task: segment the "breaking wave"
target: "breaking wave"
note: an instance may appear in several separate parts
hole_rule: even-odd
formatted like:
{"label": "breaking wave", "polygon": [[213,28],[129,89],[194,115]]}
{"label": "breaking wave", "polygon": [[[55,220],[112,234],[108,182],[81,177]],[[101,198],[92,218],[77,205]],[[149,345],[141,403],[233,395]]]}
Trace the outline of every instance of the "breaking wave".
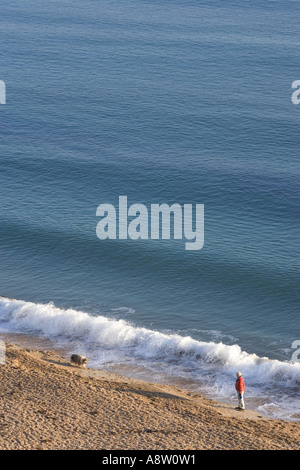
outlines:
{"label": "breaking wave", "polygon": [[[0,298],[0,327],[2,331],[35,335],[50,339],[55,343],[74,351],[74,347],[82,353],[89,354],[89,365],[95,367],[105,367],[117,363],[139,364],[152,370],[156,369],[166,378],[173,374],[198,383],[205,381],[208,389],[214,388],[219,397],[230,395],[233,379],[237,370],[242,370],[248,384],[248,393],[261,397],[262,390],[281,390],[277,402],[286,394],[300,387],[300,363],[285,362],[273,360],[244,352],[238,344],[227,345],[222,342],[207,342],[194,339],[190,336],[166,333],[136,326],[122,319],[111,318],[101,315],[96,316],[83,311],[59,308],[51,303],[44,304]],[[271,409],[266,405],[265,410]]]}

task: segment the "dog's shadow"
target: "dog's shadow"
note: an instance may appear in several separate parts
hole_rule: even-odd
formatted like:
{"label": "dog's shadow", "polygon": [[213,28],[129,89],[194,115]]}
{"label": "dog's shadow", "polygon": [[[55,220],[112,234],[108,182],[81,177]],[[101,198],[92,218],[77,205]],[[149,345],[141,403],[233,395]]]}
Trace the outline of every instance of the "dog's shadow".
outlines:
{"label": "dog's shadow", "polygon": [[44,361],[48,363],[57,365],[67,367],[73,367],[71,368],[77,367],[69,362],[56,361],[52,359],[44,359]]}

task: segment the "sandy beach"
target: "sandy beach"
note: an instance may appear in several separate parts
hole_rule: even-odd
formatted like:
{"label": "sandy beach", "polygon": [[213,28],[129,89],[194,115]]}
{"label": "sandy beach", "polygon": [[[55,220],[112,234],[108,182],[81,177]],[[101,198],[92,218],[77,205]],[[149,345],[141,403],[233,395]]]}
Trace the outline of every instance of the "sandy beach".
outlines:
{"label": "sandy beach", "polygon": [[105,371],[88,368],[81,369],[73,365],[57,351],[30,349],[14,344],[6,343],[6,362],[0,365],[1,390],[0,395],[0,450],[7,450],[165,450],[298,450],[300,446],[300,427],[298,422],[266,419],[255,412],[247,410],[240,412],[235,410],[234,406],[218,403],[194,393],[188,392],[173,386],[161,385],[133,379]]}

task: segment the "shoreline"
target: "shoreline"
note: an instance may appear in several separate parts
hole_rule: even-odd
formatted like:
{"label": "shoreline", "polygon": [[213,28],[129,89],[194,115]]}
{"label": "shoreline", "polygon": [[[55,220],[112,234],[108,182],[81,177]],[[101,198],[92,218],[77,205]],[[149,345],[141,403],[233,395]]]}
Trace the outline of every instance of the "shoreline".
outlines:
{"label": "shoreline", "polygon": [[2,385],[0,395],[0,450],[7,450],[76,450],[188,450],[300,450],[300,424],[296,422],[264,417],[252,410],[236,411],[234,405],[218,402],[194,392],[189,392],[176,386],[156,383],[130,378],[110,371],[88,368],[82,369],[72,365],[58,349],[35,348],[38,344],[25,347],[4,339],[6,346],[6,359],[4,364],[0,364],[0,376]]}
{"label": "shoreline", "polygon": [[[88,363],[88,368],[90,371],[95,370],[96,372],[101,370],[104,373],[109,373],[124,377],[124,379],[131,380],[129,379],[151,383],[155,383],[158,385],[172,386],[188,393],[195,393],[213,401],[229,409],[233,410],[239,404],[235,394],[226,398],[218,397],[206,390],[194,387],[194,382],[180,379],[173,377],[173,379],[166,380],[160,376],[159,377],[148,370],[142,369],[137,366],[125,366],[122,364],[112,364],[107,368],[94,367]],[[51,351],[60,354],[65,360],[69,362],[72,351],[64,346],[60,347],[50,339],[42,336],[36,336],[24,333],[2,333],[0,335],[0,340],[17,345],[25,349],[31,349],[45,351]],[[282,416],[271,416],[262,412],[259,407],[265,403],[264,399],[260,398],[246,397],[246,413],[250,412],[255,414],[260,418],[283,420],[283,421],[300,423],[300,417],[295,419]]]}
{"label": "shoreline", "polygon": [[[199,342],[189,336],[171,335],[145,329],[144,336],[140,335],[139,328],[125,323],[130,332],[125,332],[125,336],[131,335],[130,341],[134,351],[126,350],[125,357],[122,356],[122,348],[114,351],[115,346],[120,347],[119,341],[111,348],[106,341],[106,327],[111,326],[110,336],[121,334],[124,340],[123,324],[114,319],[108,326],[106,318],[100,316],[100,325],[93,316],[83,311],[71,310],[72,318],[66,319],[64,310],[51,304],[40,304],[1,297],[4,306],[8,308],[5,317],[9,322],[14,313],[20,321],[19,333],[4,328],[0,333],[10,342],[29,348],[58,350],[65,353],[65,357],[68,361],[71,354],[75,352],[88,355],[88,366],[98,369],[102,368],[132,378],[163,384],[176,386],[190,392],[197,393],[224,404],[237,406],[237,399],[234,385],[236,373],[235,367],[246,367],[242,371],[245,375],[247,387],[245,395],[246,408],[259,413],[268,418],[300,422],[300,402],[296,394],[299,365],[287,362],[254,355],[254,359],[237,344],[230,345],[212,342]],[[96,343],[81,344],[82,328],[85,328],[88,321],[88,332],[97,337]],[[51,340],[51,327],[54,317],[56,322],[56,333]],[[68,337],[68,341],[64,341],[64,329],[70,327],[72,332]],[[26,333],[26,318],[32,326]],[[32,334],[37,325],[41,335]],[[288,380],[292,381],[288,390],[284,390]],[[204,364],[198,360],[198,352],[204,359]],[[165,354],[161,362],[159,347]],[[101,351],[100,356],[97,346],[98,340]],[[243,365],[231,367],[240,361]],[[148,361],[148,346],[150,350],[150,361]],[[179,356],[187,352],[182,361]],[[221,359],[221,369],[216,365]],[[22,326],[23,319],[25,323],[25,332]],[[188,355],[192,349],[191,361]],[[60,334],[62,334],[62,342],[60,343]],[[175,362],[172,356],[174,351],[175,355]],[[107,347],[102,349],[101,343]],[[50,327],[50,336],[47,332]]]}

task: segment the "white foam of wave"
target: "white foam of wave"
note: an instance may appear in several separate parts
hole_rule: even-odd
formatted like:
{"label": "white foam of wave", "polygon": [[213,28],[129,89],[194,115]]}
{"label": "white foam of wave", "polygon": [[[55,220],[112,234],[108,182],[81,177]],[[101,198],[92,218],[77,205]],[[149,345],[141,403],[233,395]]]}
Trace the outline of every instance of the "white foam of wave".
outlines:
{"label": "white foam of wave", "polygon": [[101,351],[105,357],[106,351],[112,350],[116,353],[115,357],[127,354],[135,359],[163,361],[166,365],[172,361],[199,370],[222,371],[231,376],[238,370],[242,370],[251,384],[270,383],[286,387],[300,386],[300,363],[283,362],[259,357],[255,354],[249,354],[241,349],[240,345],[227,345],[221,342],[203,342],[196,340],[191,337],[165,333],[135,326],[121,319],[117,320],[101,316],[93,316],[86,312],[55,307],[52,303],[43,304],[0,298],[0,321],[5,329],[10,331],[44,335],[48,339],[84,344],[86,348],[90,345],[95,351]]}

